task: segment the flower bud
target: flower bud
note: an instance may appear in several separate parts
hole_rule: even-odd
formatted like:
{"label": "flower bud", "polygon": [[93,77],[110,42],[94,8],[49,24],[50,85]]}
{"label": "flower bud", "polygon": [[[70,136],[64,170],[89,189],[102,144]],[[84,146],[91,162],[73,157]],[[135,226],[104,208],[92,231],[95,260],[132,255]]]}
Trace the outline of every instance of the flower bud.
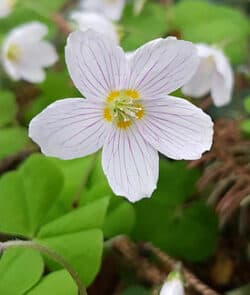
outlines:
{"label": "flower bud", "polygon": [[175,271],[175,272],[170,273],[170,274],[167,279],[162,288],[159,295],[184,295],[184,288],[182,278],[180,273]]}

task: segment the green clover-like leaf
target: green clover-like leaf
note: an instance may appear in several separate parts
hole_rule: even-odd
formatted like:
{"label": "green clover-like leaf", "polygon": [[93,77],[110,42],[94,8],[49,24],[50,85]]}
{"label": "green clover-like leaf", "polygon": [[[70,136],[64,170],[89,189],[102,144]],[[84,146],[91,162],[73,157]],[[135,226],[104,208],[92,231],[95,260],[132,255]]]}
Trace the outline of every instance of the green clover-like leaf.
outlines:
{"label": "green clover-like leaf", "polygon": [[43,278],[35,287],[26,294],[29,295],[53,295],[57,294],[64,295],[77,295],[78,291],[76,286],[73,280],[68,272],[64,270],[59,270],[61,271],[56,271],[51,273]]}
{"label": "green clover-like leaf", "polygon": [[7,249],[4,253],[0,260],[0,294],[9,295],[24,295],[32,287],[38,282],[41,277],[43,273],[44,265],[43,260],[40,254],[36,251],[32,249]]}
{"label": "green clover-like leaf", "polygon": [[[49,220],[47,217],[64,190],[65,176],[57,163],[52,159],[37,154],[31,156],[17,171],[8,173],[0,178],[0,199],[1,203],[0,212],[0,232],[17,236],[24,236],[50,248],[64,257],[72,266],[77,271],[85,285],[89,285],[94,278],[99,269],[100,265],[103,245],[103,236],[102,231],[103,223],[110,198],[101,198],[91,203],[74,210],[73,208],[67,213],[61,211],[61,215]],[[56,263],[47,259],[47,264],[53,269],[58,269],[59,267]]]}
{"label": "green clover-like leaf", "polygon": [[2,128],[0,131],[0,159],[2,159],[8,156],[10,156],[22,150],[28,145],[29,141],[27,134],[27,130],[25,128],[17,127],[5,127],[7,128]]}
{"label": "green clover-like leaf", "polygon": [[172,24],[174,28],[180,31],[182,38],[197,43],[206,43],[223,47],[226,54],[230,59],[233,64],[240,64],[246,60],[248,53],[248,49],[249,27],[247,17],[238,10],[226,6],[210,3],[209,1],[197,0],[182,0],[175,5],[172,11],[171,16]]}

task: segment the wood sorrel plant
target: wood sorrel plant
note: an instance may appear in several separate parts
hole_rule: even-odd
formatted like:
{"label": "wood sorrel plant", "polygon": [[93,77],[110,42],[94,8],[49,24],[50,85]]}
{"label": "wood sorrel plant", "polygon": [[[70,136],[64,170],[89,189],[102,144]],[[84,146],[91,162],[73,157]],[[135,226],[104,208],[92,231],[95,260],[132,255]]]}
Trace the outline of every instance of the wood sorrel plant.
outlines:
{"label": "wood sorrel plant", "polygon": [[[191,274],[193,266],[198,260],[204,262],[215,251],[218,234],[216,214],[205,203],[207,188],[201,198],[196,188],[197,181],[209,180],[209,188],[225,197],[217,206],[229,230],[233,214],[241,203],[241,216],[246,217],[248,204],[247,169],[235,175],[239,168],[247,168],[247,142],[237,138],[237,147],[232,146],[232,135],[229,136],[228,147],[218,138],[212,151],[199,160],[200,155],[211,147],[212,135],[212,123],[210,118],[187,101],[167,95],[180,87],[186,94],[206,94],[210,90],[216,106],[228,103],[232,95],[239,98],[247,95],[249,86],[237,85],[248,54],[249,27],[247,18],[238,10],[204,1],[164,1],[86,0],[20,1],[0,0],[0,42],[2,42],[0,112],[0,246],[3,251],[0,261],[0,295],[29,295],[46,294],[75,295],[91,285],[90,292],[97,286],[100,294],[106,292],[95,275],[105,273],[105,287],[113,284],[106,278],[108,271],[101,263],[104,238],[113,249],[115,240],[128,264],[136,283],[145,282],[140,290],[147,286],[159,294],[159,289],[168,273],[163,271],[173,269],[172,262],[164,264],[164,252],[189,262]],[[242,270],[248,278],[244,255],[245,251],[242,237],[237,237],[236,242],[241,263],[231,264],[231,248],[229,262],[235,275],[229,286],[245,283],[239,276]],[[114,238],[122,234],[128,235],[135,241],[149,241],[161,249],[162,259],[153,259],[144,243],[132,243],[131,248]],[[62,57],[65,41],[72,29],[68,16],[78,9],[84,9],[73,16],[80,30],[69,37],[66,49],[66,59],[73,82],[71,83]],[[197,169],[190,171],[184,161],[169,161],[162,157],[158,176],[158,152],[172,159],[198,159],[204,177]],[[183,273],[188,284],[187,291],[207,292],[207,288],[191,275],[183,266]],[[76,159],[67,161],[31,154],[39,149],[27,137],[27,125],[43,108],[47,108],[31,122],[30,133],[46,155],[64,159]],[[237,170],[228,168],[232,161],[221,170],[221,162],[214,168],[212,159],[225,161],[228,148],[239,163]],[[203,45],[200,54],[205,60],[198,65],[195,45],[171,38],[153,39],[172,35]],[[103,174],[99,155],[83,157],[103,148],[102,163],[110,185]],[[235,88],[232,93],[233,79],[229,62],[233,65],[244,65],[236,71]],[[218,170],[222,176],[232,172],[229,182],[218,183]],[[216,110],[212,106],[209,110],[212,115],[223,116],[225,109]],[[211,44],[226,44],[222,53],[211,48]],[[153,198],[132,204],[126,200],[136,201],[153,194]],[[55,45],[59,61],[45,73],[44,69],[56,61]],[[46,107],[60,97],[71,98]],[[189,85],[194,92],[186,92],[182,85]],[[134,17],[133,3],[138,9],[139,16]],[[71,99],[79,96],[76,86],[85,98]],[[155,282],[154,269],[161,279]],[[196,263],[194,271],[199,278],[198,268]],[[177,286],[182,291],[179,284],[169,284],[171,288]],[[131,288],[118,281],[114,284]],[[235,240],[230,234],[222,237]],[[155,264],[151,271],[146,266]],[[222,149],[216,150],[219,141]],[[223,131],[217,121],[218,131]],[[221,248],[224,255],[228,249]],[[117,24],[121,33],[117,35]],[[232,194],[226,195],[225,188]],[[114,194],[124,195],[123,199]],[[113,265],[108,261],[109,270]]]}

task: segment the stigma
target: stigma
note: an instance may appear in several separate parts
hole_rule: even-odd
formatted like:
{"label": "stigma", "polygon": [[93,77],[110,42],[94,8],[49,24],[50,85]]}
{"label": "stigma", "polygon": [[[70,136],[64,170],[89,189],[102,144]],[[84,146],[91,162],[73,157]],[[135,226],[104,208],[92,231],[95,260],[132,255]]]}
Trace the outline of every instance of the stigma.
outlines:
{"label": "stigma", "polygon": [[138,102],[140,97],[139,93],[135,90],[129,89],[118,91],[111,91],[106,98],[106,102],[105,107],[103,113],[104,118],[106,121],[114,123],[116,127],[123,129],[127,129],[132,125],[135,120],[139,120],[143,118],[144,114],[144,109],[142,104]]}

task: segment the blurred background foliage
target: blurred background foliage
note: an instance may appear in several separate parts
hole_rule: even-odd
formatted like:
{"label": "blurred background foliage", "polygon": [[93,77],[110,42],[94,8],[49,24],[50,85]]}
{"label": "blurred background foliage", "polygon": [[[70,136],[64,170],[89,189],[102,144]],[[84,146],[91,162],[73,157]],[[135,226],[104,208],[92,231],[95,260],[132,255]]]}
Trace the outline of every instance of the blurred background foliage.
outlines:
{"label": "blurred background foliage", "polygon": [[[64,47],[67,35],[63,34],[55,16],[62,15],[66,21],[71,9],[75,9],[75,1],[57,0],[45,0],[39,1],[23,0],[18,2],[10,16],[0,20],[0,41],[12,28],[29,21],[38,20],[46,24],[49,29],[48,39],[54,42],[60,55],[60,59],[56,66],[48,70],[46,79],[43,83],[35,85],[24,82],[14,82],[9,80],[2,70],[0,84],[0,168],[2,175],[0,179],[0,229],[2,240],[13,238],[31,239],[53,249],[66,258],[78,273],[86,286],[90,286],[100,270],[105,241],[120,235],[126,234],[136,241],[149,241],[170,255],[189,263],[205,263],[214,254],[223,231],[219,229],[218,217],[213,207],[206,205],[206,192],[199,193],[196,185],[202,172],[197,168],[190,169],[185,161],[176,162],[161,158],[160,177],[157,190],[151,198],[132,204],[121,198],[113,195],[101,168],[100,155],[69,161],[43,157],[27,137],[27,127],[30,120],[50,103],[58,99],[69,97],[81,97],[70,80],[64,61]],[[119,28],[121,35],[121,46],[127,51],[132,51],[149,40],[170,35],[198,43],[215,44],[223,49],[234,67],[236,73],[243,73],[245,80],[249,81],[249,37],[250,33],[248,1],[212,1],[198,0],[158,1],[148,0],[139,16],[134,16],[132,0],[127,4]],[[0,294],[9,295],[41,295],[46,294],[77,295],[77,289],[69,274],[52,261],[33,250],[13,249],[5,252],[0,261]],[[250,90],[249,85],[235,89],[235,98],[240,111],[235,112],[232,105],[228,107],[230,116],[239,121],[243,133],[246,138],[250,136]],[[133,286],[124,291],[122,295],[149,294],[143,286]],[[223,109],[218,113],[212,108],[211,114],[221,117],[225,116]],[[231,295],[250,293],[248,288],[246,293],[227,293]]]}

